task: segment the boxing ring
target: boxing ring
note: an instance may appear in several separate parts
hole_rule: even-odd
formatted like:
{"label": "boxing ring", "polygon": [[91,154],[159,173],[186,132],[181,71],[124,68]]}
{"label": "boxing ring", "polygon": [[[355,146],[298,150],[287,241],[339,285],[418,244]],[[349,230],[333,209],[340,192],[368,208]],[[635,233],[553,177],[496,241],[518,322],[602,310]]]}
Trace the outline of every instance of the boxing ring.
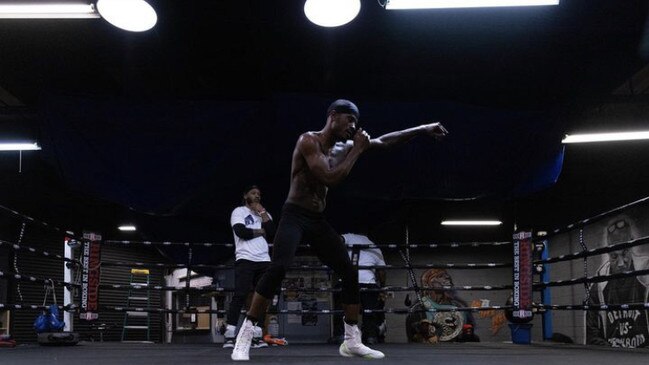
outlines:
{"label": "boxing ring", "polygon": [[[379,363],[413,365],[425,363],[447,363],[469,365],[507,365],[512,364],[544,365],[549,363],[582,365],[595,364],[637,365],[646,362],[647,352],[642,349],[619,349],[591,346],[533,344],[524,346],[504,343],[443,343],[433,347],[421,344],[380,344],[375,348],[386,353],[386,358],[374,361]],[[181,363],[208,364],[233,363],[229,358],[231,350],[221,348],[215,345],[179,344],[166,345],[158,344],[139,346],[135,344],[105,343],[93,342],[65,348],[57,347],[39,347],[35,345],[19,346],[13,349],[5,349],[1,351],[3,362],[14,365],[34,365],[61,364],[78,365],[91,363],[97,365],[119,364],[170,365]],[[265,349],[252,350],[250,363],[265,364],[320,364],[367,363],[369,359],[341,358],[337,353],[337,348],[330,345],[291,345],[284,347],[273,347]]]}
{"label": "boxing ring", "polygon": [[[492,242],[413,244],[405,236],[405,243],[354,246],[354,256],[359,250],[380,248],[399,264],[380,266],[358,266],[359,269],[380,269],[403,273],[400,278],[406,277],[409,285],[389,285],[376,289],[360,289],[383,292],[393,296],[385,308],[371,311],[384,313],[396,322],[404,322],[404,316],[415,316],[414,322],[406,320],[406,327],[419,331],[423,322],[430,337],[418,333],[422,343],[397,343],[390,341],[372,346],[387,354],[385,361],[412,364],[430,360],[468,364],[516,364],[522,361],[532,364],[553,362],[580,364],[638,364],[649,356],[646,348],[621,348],[585,345],[587,336],[568,335],[575,344],[550,342],[565,318],[584,318],[584,328],[594,317],[587,314],[612,313],[621,317],[648,312],[649,304],[646,300],[624,303],[593,303],[593,293],[600,283],[649,275],[649,268],[604,273],[601,268],[593,275],[592,258],[626,250],[632,255],[645,253],[645,249],[633,249],[648,244],[649,237],[637,235],[631,239],[594,248],[591,239],[598,235],[589,231],[589,225],[615,217],[624,211],[646,204],[647,198],[546,233],[530,233],[526,236],[531,254],[526,265],[520,266],[516,235],[514,241],[514,265],[509,262],[418,263],[412,251],[491,249],[512,251],[512,242]],[[193,256],[197,247],[233,246],[233,244],[104,240],[98,235],[89,233],[79,236],[1,206],[0,210],[22,223],[21,233],[16,241],[0,240],[0,248],[25,256],[54,260],[57,273],[49,276],[31,275],[18,271],[18,265],[0,271],[0,279],[13,282],[16,292],[29,286],[53,285],[62,300],[56,307],[65,312],[66,329],[82,328],[81,341],[75,346],[40,346],[32,341],[20,341],[14,346],[0,346],[0,364],[50,364],[54,361],[69,364],[111,364],[118,363],[169,364],[183,361],[210,362],[229,361],[230,350],[221,348],[220,343],[172,343],[174,315],[209,315],[213,327],[212,317],[227,312],[222,308],[198,309],[191,297],[197,295],[224,295],[233,290],[213,283],[194,287],[191,277],[193,269],[228,270],[232,265],[207,265],[194,263]],[[433,292],[501,292],[504,296],[521,291],[516,280],[511,284],[511,274],[498,283],[478,285],[454,285],[449,276],[436,275],[433,281],[423,283],[423,272],[465,271],[477,281],[487,276],[484,272],[494,269],[511,271],[522,269],[530,271],[532,296],[528,302],[516,300],[494,304],[490,301],[455,302],[450,305],[429,307],[424,297]],[[160,337],[147,344],[99,341],[87,333],[106,331],[100,325],[120,327],[100,322],[106,312],[123,316],[127,313],[146,313],[165,327]],[[336,347],[326,344],[302,343],[296,338],[289,338],[290,346],[251,350],[251,361],[262,363],[332,363],[341,361]],[[497,313],[513,317],[533,314],[535,318],[520,318],[513,321],[533,324],[530,344],[513,343],[505,326],[498,341],[489,341],[484,335],[479,343],[466,338],[461,341],[468,314],[494,320]],[[183,264],[106,259],[92,253],[104,246],[150,248],[157,245],[187,249],[187,262]],[[108,268],[123,270],[186,271],[188,280],[173,285],[157,282],[146,285],[105,280],[99,271]],[[103,302],[101,293],[106,291],[136,293],[158,293],[160,300],[148,306]],[[26,225],[54,232],[60,239],[57,250],[47,250],[21,242]],[[0,303],[0,311],[39,313],[48,307],[46,296],[44,303],[19,301]],[[276,315],[308,315],[325,318],[342,314],[340,309],[322,310],[277,309]],[[555,237],[561,242],[567,234],[581,248],[576,252],[552,256]],[[576,278],[555,278],[550,274],[566,271],[552,267],[574,261],[583,269]],[[282,288],[282,292],[295,291],[334,293],[341,290],[330,285],[316,288]],[[291,269],[298,272],[329,271],[326,267],[318,265],[296,265]],[[552,291],[558,288],[571,288],[571,296]],[[566,301],[583,295],[583,302]],[[300,250],[308,253],[308,245],[303,245]],[[361,359],[345,359],[345,361],[365,361]],[[176,300],[170,303],[172,292]],[[576,288],[584,289],[575,295]]]}

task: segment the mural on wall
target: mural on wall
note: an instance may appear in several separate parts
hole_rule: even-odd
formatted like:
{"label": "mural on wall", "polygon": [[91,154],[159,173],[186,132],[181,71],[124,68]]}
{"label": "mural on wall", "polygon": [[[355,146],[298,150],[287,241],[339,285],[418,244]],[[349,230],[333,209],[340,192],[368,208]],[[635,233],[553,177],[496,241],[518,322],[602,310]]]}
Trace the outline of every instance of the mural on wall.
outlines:
{"label": "mural on wall", "polygon": [[[493,310],[483,310],[478,312],[479,318],[490,318],[491,320],[490,330],[492,335],[493,336],[497,335],[503,326],[508,323],[505,311],[492,309]],[[474,307],[486,307],[490,306],[490,300],[486,299],[477,299],[472,301],[471,306]]]}
{"label": "mural on wall", "polygon": [[409,342],[418,342],[434,344],[440,341],[444,342],[456,340],[462,333],[464,325],[470,325],[475,329],[475,320],[470,312],[425,312],[421,310],[440,309],[449,309],[457,307],[468,307],[467,303],[456,295],[455,291],[441,290],[445,286],[453,286],[452,277],[443,269],[428,269],[421,277],[421,285],[423,289],[421,302],[416,303],[410,307],[411,312],[406,319],[406,333]]}
{"label": "mural on wall", "polygon": [[[649,342],[649,318],[647,310],[631,310],[593,311],[586,311],[586,340],[587,344],[632,348],[639,347],[647,347]],[[649,275],[610,280],[606,282],[594,283],[590,286],[590,293],[589,300],[591,304],[619,304],[644,303],[649,302]],[[602,261],[595,275],[609,275],[632,270],[640,270],[649,269],[649,245],[642,245],[602,255]],[[649,227],[644,227],[638,223],[637,216],[623,214],[607,220],[603,226],[598,226],[602,233],[602,241],[604,246],[619,243],[646,236]]]}

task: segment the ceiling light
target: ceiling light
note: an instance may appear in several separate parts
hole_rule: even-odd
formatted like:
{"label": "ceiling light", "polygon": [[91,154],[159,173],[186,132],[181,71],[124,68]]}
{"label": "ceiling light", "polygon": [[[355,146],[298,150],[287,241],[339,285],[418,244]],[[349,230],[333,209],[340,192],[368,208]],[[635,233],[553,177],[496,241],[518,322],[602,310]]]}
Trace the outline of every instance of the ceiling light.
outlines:
{"label": "ceiling light", "polygon": [[501,221],[491,220],[446,220],[441,222],[442,225],[451,226],[492,226],[501,225],[502,223]]}
{"label": "ceiling light", "polygon": [[31,3],[24,1],[19,3],[18,0],[14,3],[10,3],[0,4],[0,18],[29,19],[37,19],[86,18],[99,18],[99,14],[95,11],[94,5],[83,2],[73,3]]}
{"label": "ceiling light", "polygon": [[640,140],[649,139],[649,131],[637,131],[635,132],[627,132],[607,133],[585,134],[566,135],[566,136],[562,141],[563,144],[574,143],[606,142],[615,141],[619,141]]}
{"label": "ceiling light", "polygon": [[100,15],[108,22],[117,27],[128,31],[137,32],[145,31],[150,29],[157,23],[157,15],[152,6],[143,0],[97,0],[97,9]]}
{"label": "ceiling light", "polygon": [[136,231],[136,227],[133,225],[122,225],[118,227],[118,230],[123,231],[128,231],[133,232],[131,231]]}
{"label": "ceiling light", "polygon": [[387,0],[385,8],[389,10],[406,9],[429,9],[452,8],[466,8],[489,7],[503,7],[526,6],[559,5],[560,0]]}
{"label": "ceiling light", "polygon": [[310,21],[320,26],[327,27],[334,27],[341,26],[350,22],[357,16],[360,10],[361,6],[360,0],[306,0],[304,7],[304,13]]}
{"label": "ceiling light", "polygon": [[34,142],[35,143],[0,143],[0,151],[18,151],[37,150],[41,150],[41,148],[38,144]]}

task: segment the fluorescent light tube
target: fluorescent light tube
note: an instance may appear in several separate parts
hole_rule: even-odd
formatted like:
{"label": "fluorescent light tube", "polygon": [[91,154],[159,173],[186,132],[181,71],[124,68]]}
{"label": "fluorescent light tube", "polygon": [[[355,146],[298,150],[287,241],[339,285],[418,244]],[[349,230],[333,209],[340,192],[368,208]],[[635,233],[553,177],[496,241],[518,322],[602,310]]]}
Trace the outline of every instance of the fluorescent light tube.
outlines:
{"label": "fluorescent light tube", "polygon": [[16,151],[37,150],[41,150],[41,147],[36,143],[0,143],[0,151]]}
{"label": "fluorescent light tube", "polygon": [[10,4],[0,4],[0,18],[29,19],[51,19],[74,18],[100,18],[99,14],[96,12],[93,4],[81,3],[21,3],[18,2]]}
{"label": "fluorescent light tube", "polygon": [[118,227],[118,229],[121,231],[136,231],[136,227],[132,225],[123,225]]}
{"label": "fluorescent light tube", "polygon": [[628,132],[606,133],[584,134],[567,135],[561,142],[565,144],[572,143],[583,143],[600,142],[621,141],[638,140],[649,139],[649,131],[637,131],[635,132]]}
{"label": "fluorescent light tube", "polygon": [[501,225],[502,223],[501,221],[491,220],[446,220],[441,222],[442,225],[451,226],[492,226]]}
{"label": "fluorescent light tube", "polygon": [[389,10],[410,9],[431,9],[454,8],[467,8],[490,7],[501,7],[530,6],[558,5],[561,0],[387,0],[385,8]]}

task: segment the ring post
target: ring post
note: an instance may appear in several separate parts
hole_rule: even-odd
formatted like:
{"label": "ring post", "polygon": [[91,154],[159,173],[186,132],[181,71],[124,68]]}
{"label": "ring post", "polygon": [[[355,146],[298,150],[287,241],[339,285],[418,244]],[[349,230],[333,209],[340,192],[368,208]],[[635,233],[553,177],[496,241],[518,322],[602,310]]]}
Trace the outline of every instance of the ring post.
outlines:
{"label": "ring post", "polygon": [[[64,310],[63,313],[63,319],[65,324],[64,331],[71,332],[73,331],[73,321],[74,317],[70,311]],[[64,239],[64,256],[66,259],[73,260],[73,250],[70,244],[71,238],[66,236]],[[64,271],[64,282],[68,283],[72,282],[73,278],[72,271],[74,267],[68,264],[65,260],[63,263]],[[68,306],[73,304],[72,296],[72,292],[68,286],[64,286],[64,300],[63,302],[64,308]]]}
{"label": "ring post", "polygon": [[509,325],[512,332],[512,342],[519,344],[531,344],[531,329],[532,325],[526,323],[533,319],[532,305],[533,293],[533,262],[532,258],[533,250],[532,233],[523,231],[513,234],[513,302],[512,323]]}
{"label": "ring post", "polygon": [[[553,333],[552,310],[546,310],[543,314],[542,320],[543,324],[543,340],[551,340]],[[550,287],[546,287],[541,291],[542,303],[545,305],[552,305],[551,291]],[[544,269],[541,275],[541,282],[546,283],[550,281],[550,276],[549,269],[550,265],[544,264],[543,263]],[[543,240],[544,246],[543,250],[541,254],[541,259],[545,260],[549,258],[549,240]]]}
{"label": "ring post", "polygon": [[84,232],[83,237],[84,239],[82,247],[82,271],[81,294],[80,319],[91,321],[98,319],[99,301],[100,264],[101,266],[100,247],[101,235],[89,232]]}

